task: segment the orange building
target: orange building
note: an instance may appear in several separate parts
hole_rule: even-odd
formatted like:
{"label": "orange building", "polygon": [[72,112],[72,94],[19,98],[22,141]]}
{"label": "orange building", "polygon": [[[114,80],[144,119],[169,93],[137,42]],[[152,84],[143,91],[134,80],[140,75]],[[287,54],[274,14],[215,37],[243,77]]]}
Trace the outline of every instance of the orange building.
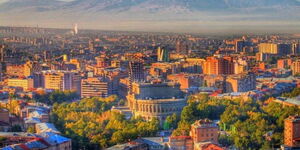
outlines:
{"label": "orange building", "polygon": [[173,137],[170,137],[169,140],[168,145],[169,143],[170,149],[175,150],[193,150],[194,148],[193,141],[191,137],[189,136],[177,136]]}
{"label": "orange building", "polygon": [[277,61],[277,67],[278,69],[282,69],[289,68],[292,64],[292,60],[290,59],[281,59]]}
{"label": "orange building", "polygon": [[109,65],[109,61],[105,55],[103,56],[97,57],[95,58],[97,63],[97,67],[102,68],[108,67]]}
{"label": "orange building", "polygon": [[265,70],[266,68],[266,66],[264,62],[262,62],[258,64],[258,68],[262,70]]}
{"label": "orange building", "polygon": [[218,143],[218,139],[219,131],[218,127],[216,124],[209,120],[205,119],[206,120],[199,120],[192,124],[191,128],[190,135],[195,143],[206,142]]}
{"label": "orange building", "polygon": [[298,61],[293,62],[291,66],[292,74],[295,75],[299,73],[300,73],[300,60],[296,60]]}
{"label": "orange building", "polygon": [[181,90],[185,90],[191,87],[191,86],[195,86],[198,87],[202,85],[202,80],[203,80],[201,76],[197,75],[185,74],[181,73],[183,74],[172,74],[167,76],[167,79],[171,81],[179,83],[181,85],[180,88]]}
{"label": "orange building", "polygon": [[234,74],[234,66],[233,59],[230,57],[224,57],[220,58],[214,57],[207,57],[207,59],[205,63],[204,64],[203,70],[204,74],[208,74],[212,75],[213,74],[217,75],[224,74]]}
{"label": "orange building", "polygon": [[7,65],[6,68],[6,74],[10,76],[16,76],[20,77],[24,76],[24,65]]}
{"label": "orange building", "polygon": [[289,118],[285,119],[284,124],[284,145],[291,148],[300,148],[300,116],[290,116]]}

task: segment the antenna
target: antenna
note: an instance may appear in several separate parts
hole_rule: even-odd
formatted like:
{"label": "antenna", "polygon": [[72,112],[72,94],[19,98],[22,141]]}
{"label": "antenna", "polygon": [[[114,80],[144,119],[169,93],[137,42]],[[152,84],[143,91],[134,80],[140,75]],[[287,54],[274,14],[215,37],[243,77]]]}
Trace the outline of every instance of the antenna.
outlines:
{"label": "antenna", "polygon": [[74,33],[75,35],[78,34],[78,27],[77,23],[75,23],[74,28]]}

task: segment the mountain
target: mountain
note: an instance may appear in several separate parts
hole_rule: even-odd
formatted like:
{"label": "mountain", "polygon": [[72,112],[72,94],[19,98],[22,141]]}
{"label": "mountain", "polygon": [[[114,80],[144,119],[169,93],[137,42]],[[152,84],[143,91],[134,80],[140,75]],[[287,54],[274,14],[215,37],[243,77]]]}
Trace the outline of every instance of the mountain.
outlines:
{"label": "mountain", "polygon": [[[20,24],[23,22],[30,24],[38,24],[42,23],[51,26],[51,25],[60,24],[64,25],[76,22],[83,23],[87,26],[95,26],[91,28],[98,26],[109,26],[103,22],[108,22],[109,24],[116,23],[123,22],[119,25],[126,26],[127,22],[138,24],[141,26],[152,21],[158,23],[158,22],[166,24],[175,23],[182,28],[178,23],[185,24],[183,23],[188,21],[197,24],[194,22],[201,22],[202,25],[208,22],[211,24],[215,22],[218,23],[229,23],[233,21],[238,22],[253,21],[258,22],[275,21],[279,22],[282,20],[298,21],[300,17],[300,0],[74,0],[69,2],[62,0],[9,0],[3,3],[0,3],[0,19],[7,22],[3,24]],[[87,23],[92,24],[94,25],[88,25]]]}

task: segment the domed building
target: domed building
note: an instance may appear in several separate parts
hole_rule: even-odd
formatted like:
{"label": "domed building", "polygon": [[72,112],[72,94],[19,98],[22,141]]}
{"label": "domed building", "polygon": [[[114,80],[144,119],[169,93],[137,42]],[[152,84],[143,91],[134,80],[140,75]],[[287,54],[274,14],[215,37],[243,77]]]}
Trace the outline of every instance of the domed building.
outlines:
{"label": "domed building", "polygon": [[156,118],[163,122],[167,116],[171,115],[174,113],[179,115],[183,108],[186,104],[186,97],[185,93],[180,90],[180,84],[171,82],[150,82],[144,83],[140,82],[136,82],[132,84],[132,89],[127,96],[128,104],[130,109],[133,113],[135,117],[140,116],[147,120],[151,120],[152,118]]}

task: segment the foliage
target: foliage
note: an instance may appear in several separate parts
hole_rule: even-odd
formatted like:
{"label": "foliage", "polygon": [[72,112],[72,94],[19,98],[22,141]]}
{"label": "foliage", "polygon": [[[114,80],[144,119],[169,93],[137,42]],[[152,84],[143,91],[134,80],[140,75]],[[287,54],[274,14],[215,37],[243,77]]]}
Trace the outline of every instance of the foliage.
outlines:
{"label": "foliage", "polygon": [[35,133],[35,128],[32,126],[31,126],[27,128],[27,132],[30,133]]}
{"label": "foliage", "polygon": [[165,123],[166,127],[165,128],[171,129],[169,128],[173,129],[177,128],[177,125],[179,121],[179,119],[178,115],[174,113],[175,114],[173,114],[169,116],[167,116]]}
{"label": "foliage", "polygon": [[20,125],[13,125],[9,130],[9,132],[22,132],[22,129]]}
{"label": "foliage", "polygon": [[124,115],[114,112],[109,111],[111,107],[119,103],[117,96],[111,96],[107,98],[98,98],[96,97],[88,99],[83,99],[78,102],[57,104],[57,103],[53,105],[53,111],[51,119],[59,130],[66,136],[72,138],[72,142],[73,149],[98,149],[105,148],[112,145],[129,141],[129,140],[133,140],[140,136],[154,136],[159,129],[159,121],[155,119],[149,122],[146,122],[139,118],[136,119],[126,120]]}
{"label": "foliage", "polygon": [[[291,115],[300,114],[300,109],[296,107],[284,107],[280,104],[274,102],[270,102],[266,105],[262,102],[258,101],[254,101],[250,99],[246,101],[241,99],[218,99],[201,94],[197,94],[189,97],[187,106],[182,111],[180,120],[178,124],[178,128],[174,130],[172,134],[173,136],[188,135],[188,133],[190,126],[194,121],[207,118],[211,120],[220,120],[219,126],[227,134],[222,134],[219,138],[219,142],[224,146],[228,146],[233,144],[239,149],[263,149],[273,147],[273,146],[278,147],[283,143],[282,138],[283,140],[284,119]],[[300,89],[296,89],[287,95],[291,97],[298,96],[300,93]]]}
{"label": "foliage", "polygon": [[57,103],[70,102],[79,98],[79,96],[76,92],[72,91],[60,91],[56,90],[56,91],[49,93],[39,93],[35,95],[34,99],[38,102],[40,102],[52,105],[52,104]]}
{"label": "foliage", "polygon": [[295,88],[292,92],[288,93],[285,93],[281,95],[284,97],[292,98],[297,96],[300,95],[300,88]]}

